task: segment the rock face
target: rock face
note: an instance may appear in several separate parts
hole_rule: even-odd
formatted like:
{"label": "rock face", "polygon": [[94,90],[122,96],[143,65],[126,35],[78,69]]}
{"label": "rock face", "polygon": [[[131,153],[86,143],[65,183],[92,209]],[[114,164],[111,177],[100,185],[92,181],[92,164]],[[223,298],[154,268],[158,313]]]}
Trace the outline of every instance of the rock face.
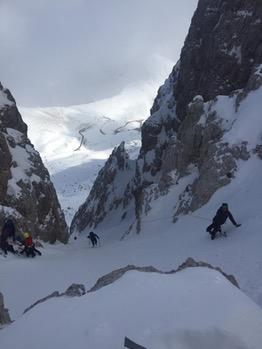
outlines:
{"label": "rock face", "polygon": [[[89,225],[93,225],[95,226],[101,222],[105,217],[108,211],[116,210],[120,204],[124,203],[125,199],[128,202],[131,198],[128,192],[128,181],[132,178],[134,171],[134,166],[135,162],[130,160],[124,146],[124,142],[115,148],[104,166],[100,171],[97,177],[87,200],[79,209],[72,221],[70,230],[72,232],[77,229],[82,230]],[[122,193],[122,187],[127,187],[126,193]],[[119,186],[120,182],[122,186]]]}
{"label": "rock face", "polygon": [[0,326],[5,325],[11,323],[11,321],[8,311],[4,306],[4,299],[2,293],[0,293]]}
{"label": "rock face", "polygon": [[253,67],[261,63],[262,59],[262,45],[261,38],[262,24],[261,18],[262,8],[262,4],[260,0],[245,1],[246,0],[235,0],[231,1],[223,0],[200,0],[198,6],[197,10],[192,20],[191,26],[181,54],[181,68],[175,89],[177,115],[182,121],[186,113],[186,108],[194,96],[198,95],[202,95],[205,101],[212,100],[218,95],[229,95],[232,91],[245,88],[250,77]]}
{"label": "rock face", "polygon": [[49,174],[43,164],[39,154],[34,148],[27,137],[27,126],[23,121],[12,96],[0,83],[0,165],[1,169],[0,176],[0,222],[1,226],[6,217],[11,216],[18,227],[18,231],[25,230],[32,232],[33,236],[38,237],[44,241],[53,243],[57,240],[66,243],[68,239],[68,231],[64,216],[59,204],[53,184],[51,183]]}
{"label": "rock face", "polygon": [[[179,186],[180,194],[174,209],[174,220],[180,215],[196,210],[206,203],[219,188],[230,183],[237,173],[239,160],[247,161],[253,153],[261,158],[261,140],[257,140],[257,144],[250,144],[248,136],[232,141],[228,135],[239,117],[242,105],[254,92],[262,89],[262,2],[258,0],[251,1],[237,0],[228,1],[222,0],[199,0],[179,61],[164,84],[159,90],[149,117],[142,126],[142,145],[138,159],[134,161],[128,161],[129,173],[119,169],[115,165],[113,178],[111,183],[105,177],[111,177],[112,167],[107,164],[99,175],[88,199],[77,213],[72,226],[72,231],[82,232],[85,228],[95,226],[108,217],[114,218],[114,221],[133,216],[135,223],[127,219],[128,232],[134,230],[139,233],[142,219],[150,211],[153,201],[168,193],[173,186]],[[102,188],[107,194],[117,190],[117,195],[100,196],[98,191]],[[122,148],[120,155],[122,163],[126,159],[127,155]],[[188,178],[186,186],[180,184],[184,178]]]}

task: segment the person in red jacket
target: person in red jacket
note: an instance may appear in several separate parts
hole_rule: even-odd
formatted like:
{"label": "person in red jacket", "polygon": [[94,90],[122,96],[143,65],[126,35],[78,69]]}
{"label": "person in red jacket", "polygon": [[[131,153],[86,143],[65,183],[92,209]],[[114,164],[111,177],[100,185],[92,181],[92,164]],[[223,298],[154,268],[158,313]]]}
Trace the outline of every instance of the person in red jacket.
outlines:
{"label": "person in red jacket", "polygon": [[28,232],[24,232],[23,235],[23,240],[22,242],[24,246],[24,248],[21,252],[22,255],[25,251],[27,257],[35,257],[36,253],[39,255],[41,255],[41,252],[35,248],[35,244],[33,242],[32,236]]}

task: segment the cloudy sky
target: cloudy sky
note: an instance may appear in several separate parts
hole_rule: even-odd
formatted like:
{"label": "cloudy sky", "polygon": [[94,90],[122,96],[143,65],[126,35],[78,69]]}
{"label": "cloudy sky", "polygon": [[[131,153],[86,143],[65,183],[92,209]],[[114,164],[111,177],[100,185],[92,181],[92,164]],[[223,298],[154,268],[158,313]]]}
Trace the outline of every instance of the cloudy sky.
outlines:
{"label": "cloudy sky", "polygon": [[117,94],[127,86],[163,78],[177,59],[189,27],[190,21],[197,4],[197,0],[32,0],[0,0],[0,43],[1,47],[0,62],[0,81],[12,91],[19,105],[30,106],[68,105],[85,103]]}

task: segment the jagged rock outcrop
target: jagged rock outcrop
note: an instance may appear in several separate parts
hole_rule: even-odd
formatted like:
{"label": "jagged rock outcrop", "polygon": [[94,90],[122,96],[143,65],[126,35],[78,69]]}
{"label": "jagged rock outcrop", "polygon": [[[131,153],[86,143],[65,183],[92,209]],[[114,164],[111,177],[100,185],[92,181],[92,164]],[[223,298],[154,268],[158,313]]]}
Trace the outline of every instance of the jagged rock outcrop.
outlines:
{"label": "jagged rock outcrop", "polygon": [[202,95],[205,101],[212,100],[218,95],[229,95],[232,91],[245,88],[250,77],[253,67],[261,63],[262,59],[262,44],[261,39],[262,23],[261,18],[262,8],[262,4],[260,0],[245,1],[246,0],[200,0],[195,14],[192,21],[188,35],[181,53],[181,67],[174,93],[176,97],[177,113],[178,117],[183,120],[185,116],[187,106],[195,95]]}
{"label": "jagged rock outcrop", "polygon": [[131,271],[135,271],[152,273],[169,274],[174,274],[188,268],[197,267],[202,267],[211,269],[215,270],[219,272],[235,286],[239,288],[238,282],[233,275],[229,275],[223,272],[219,267],[215,267],[205,262],[197,262],[192,258],[188,258],[185,262],[180,265],[177,269],[165,272],[159,270],[152,266],[139,267],[132,265],[127,265],[126,267],[115,270],[109,273],[98,279],[97,283],[87,292],[93,292],[98,290],[114,282],[123,276],[126,272]]}
{"label": "jagged rock outcrop", "polygon": [[85,286],[81,284],[74,284],[70,285],[63,295],[65,295],[69,297],[79,297],[85,294],[86,293]]}
{"label": "jagged rock outcrop", "polygon": [[[142,126],[142,145],[139,157],[132,167],[133,173],[125,185],[121,185],[121,178],[126,177],[124,172],[118,179],[117,210],[113,210],[109,195],[100,199],[93,190],[85,204],[85,212],[92,212],[92,220],[79,211],[77,215],[77,223],[73,226],[72,231],[81,231],[108,217],[113,218],[117,225],[119,217],[128,212],[137,222],[130,224],[131,220],[127,220],[127,233],[133,230],[139,233],[142,219],[150,210],[154,200],[168,193],[171,187],[179,186],[180,195],[174,206],[174,221],[180,215],[196,210],[206,203],[219,188],[230,183],[237,173],[239,160],[247,161],[253,153],[261,157],[261,139],[256,139],[256,144],[252,143],[255,139],[244,134],[234,136],[232,132],[238,119],[246,110],[242,111],[242,106],[255,91],[262,90],[262,2],[258,0],[251,1],[237,0],[199,0],[179,61],[164,84],[159,90],[149,117]],[[103,215],[97,222],[95,208],[103,206]],[[104,183],[100,175],[97,180],[95,187],[100,189],[100,183]],[[108,193],[115,184],[107,183],[105,189]],[[255,120],[259,116],[253,112],[252,116]],[[121,174],[119,170],[114,176]],[[187,181],[181,181],[187,177]],[[122,197],[119,193],[121,189]]]}
{"label": "jagged rock outcrop", "polygon": [[119,146],[115,148],[106,163],[104,167],[100,170],[87,200],[79,209],[73,219],[70,229],[72,233],[76,229],[82,231],[88,226],[96,225],[104,219],[108,211],[116,210],[120,204],[126,205],[123,203],[131,199],[131,194],[128,192],[128,187],[125,194],[122,191],[122,187],[127,185],[128,181],[134,176],[134,168],[135,162],[129,159],[129,157],[124,147],[124,141]]}
{"label": "jagged rock outcrop", "polygon": [[80,297],[88,293],[96,291],[104,287],[113,283],[122,277],[126,273],[130,271],[135,271],[149,273],[156,273],[169,275],[178,273],[188,268],[192,268],[196,267],[207,268],[220,272],[224,277],[236,287],[239,288],[238,283],[234,276],[230,274],[226,274],[222,269],[218,267],[214,267],[206,262],[199,261],[199,262],[190,257],[176,269],[171,270],[166,272],[159,270],[152,266],[139,267],[132,265],[128,265],[125,267],[117,269],[99,278],[93,287],[86,291],[84,285],[80,284],[72,284],[65,292],[61,293],[56,291],[49,295],[37,301],[32,305],[26,309],[25,309],[24,313],[29,311],[37,305],[47,301],[52,298],[67,296],[72,297]]}
{"label": "jagged rock outcrop", "polygon": [[52,243],[58,240],[65,243],[68,239],[68,229],[56,195],[56,193],[47,170],[43,164],[39,154],[30,142],[27,136],[27,126],[23,121],[11,93],[0,84],[0,165],[1,169],[0,176],[0,222],[1,226],[6,217],[11,216],[20,230],[30,230],[34,236],[48,242]]}
{"label": "jagged rock outcrop", "polygon": [[8,309],[5,308],[4,303],[4,299],[2,294],[0,291],[0,326],[5,325],[11,323],[11,320],[9,314]]}
{"label": "jagged rock outcrop", "polygon": [[45,297],[38,300],[30,306],[24,310],[23,314],[27,313],[29,311],[39,304],[43,303],[49,300],[49,299],[61,297],[65,296],[70,297],[80,297],[86,294],[85,286],[81,284],[73,284],[69,286],[65,292],[61,293],[60,293],[57,291],[52,292],[51,294]]}

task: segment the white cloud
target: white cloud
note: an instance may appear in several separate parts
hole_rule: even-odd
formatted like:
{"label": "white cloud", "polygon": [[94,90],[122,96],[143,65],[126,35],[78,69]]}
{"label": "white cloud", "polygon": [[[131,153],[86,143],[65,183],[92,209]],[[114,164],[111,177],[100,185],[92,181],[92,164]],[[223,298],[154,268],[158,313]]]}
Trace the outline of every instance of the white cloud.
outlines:
{"label": "white cloud", "polygon": [[162,69],[151,63],[157,54],[175,62],[178,58],[197,0],[188,0],[183,2],[176,0],[95,0],[1,0],[0,7],[0,32],[1,52],[0,63],[1,71],[0,80],[11,89],[19,104],[35,106],[40,105],[66,105],[89,102],[94,99],[108,97],[119,92],[128,84],[132,84],[139,80],[147,80],[157,75],[152,69]]}

